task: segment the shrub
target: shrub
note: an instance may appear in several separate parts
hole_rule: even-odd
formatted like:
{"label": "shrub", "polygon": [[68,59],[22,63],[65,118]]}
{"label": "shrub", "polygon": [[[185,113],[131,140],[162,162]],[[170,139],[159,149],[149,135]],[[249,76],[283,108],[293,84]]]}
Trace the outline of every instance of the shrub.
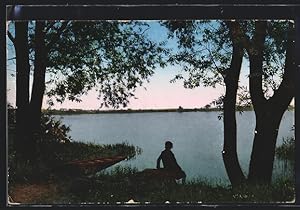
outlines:
{"label": "shrub", "polygon": [[294,161],[295,159],[295,138],[293,137],[283,138],[283,142],[281,146],[277,147],[275,153],[277,158],[284,160],[289,160]]}
{"label": "shrub", "polygon": [[42,114],[41,119],[41,141],[46,141],[46,142],[50,141],[63,142],[69,142],[72,140],[71,138],[68,134],[70,130],[70,127],[63,124],[62,123],[61,121],[48,114]]}

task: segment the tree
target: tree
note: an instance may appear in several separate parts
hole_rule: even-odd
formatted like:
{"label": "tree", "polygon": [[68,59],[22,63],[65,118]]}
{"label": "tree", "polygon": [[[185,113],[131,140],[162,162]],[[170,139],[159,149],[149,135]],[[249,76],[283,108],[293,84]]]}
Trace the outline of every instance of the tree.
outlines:
{"label": "tree", "polygon": [[175,33],[178,39],[179,52],[170,59],[172,63],[179,64],[183,66],[184,71],[188,73],[188,78],[185,80],[182,74],[176,75],[175,79],[184,79],[184,86],[188,88],[195,88],[202,84],[205,86],[214,86],[217,84],[225,84],[226,90],[224,98],[222,97],[224,114],[223,116],[224,128],[224,142],[222,154],[226,170],[230,181],[233,186],[237,186],[246,180],[239,164],[237,153],[237,145],[236,122],[235,109],[239,78],[244,51],[241,41],[236,36],[238,31],[234,28],[229,31],[230,22],[216,22],[215,24],[205,21],[192,21],[190,22],[166,22],[164,23],[170,30],[173,34]]}
{"label": "tree", "polygon": [[[250,64],[250,93],[256,116],[256,131],[251,158],[248,180],[255,183],[270,183],[271,179],[277,133],[282,115],[287,108],[294,94],[294,83],[292,80],[294,73],[293,61],[292,38],[286,39],[284,22],[270,22],[268,30],[268,39],[264,40],[267,34],[265,22],[247,21],[226,21],[211,23],[203,21],[179,22],[170,22],[164,23],[178,39],[179,52],[170,60],[174,63],[181,64],[184,71],[188,73],[186,80],[181,74],[176,75],[175,79],[184,79],[184,87],[193,88],[202,84],[205,86],[214,86],[218,83],[225,83],[226,89],[225,95],[223,99],[224,127],[224,142],[223,157],[226,170],[233,187],[246,181],[242,172],[238,161],[236,147],[236,128],[235,111],[238,82],[242,60],[244,56],[244,48],[247,51]],[[282,72],[281,66],[276,62],[281,62],[284,56],[286,49],[285,69],[281,85],[274,78]],[[276,92],[272,97],[268,96],[270,88]],[[273,26],[280,30],[271,30]],[[265,159],[265,151],[268,155]],[[270,97],[267,101],[265,96]],[[281,43],[290,43],[286,45]]]}
{"label": "tree", "polygon": [[286,51],[285,55],[284,70],[281,83],[275,88],[272,96],[267,98],[264,93],[263,86],[263,78],[269,69],[268,62],[268,45],[267,34],[272,35],[274,32],[273,27],[274,23],[272,24],[265,21],[256,21],[254,33],[252,39],[248,36],[239,23],[235,23],[236,27],[239,27],[241,38],[248,53],[250,65],[250,75],[249,79],[251,100],[253,105],[256,117],[256,121],[255,134],[249,170],[248,178],[250,182],[259,183],[269,183],[271,182],[276,143],[279,127],[282,117],[292,100],[295,94],[295,82],[294,80],[296,72],[295,63],[295,33],[294,24],[290,23],[287,25],[282,24],[281,28],[277,26],[276,30],[281,29],[282,36],[281,37],[281,46],[273,46],[271,53]]}
{"label": "tree", "polygon": [[[42,101],[45,93],[50,97],[55,98],[59,102],[63,102],[66,98],[80,102],[80,96],[86,93],[94,87],[98,88],[99,96],[102,100],[102,105],[115,107],[127,105],[129,98],[134,96],[134,92],[138,85],[142,85],[154,72],[155,67],[158,65],[164,66],[163,55],[168,52],[162,47],[164,43],[155,43],[148,38],[145,32],[149,26],[148,25],[132,21],[128,23],[123,23],[115,21],[85,22],[60,22],[39,21],[30,23],[28,30],[25,26],[22,32],[23,41],[17,43],[14,42],[13,31],[9,32],[9,36],[16,48],[20,49],[16,55],[17,59],[17,66],[22,66],[28,78],[30,68],[34,70],[32,90],[28,111],[28,116],[30,116],[31,125],[27,131],[28,138],[26,140],[21,136],[16,141],[21,145],[25,145],[32,139],[35,145],[39,139]],[[23,94],[22,90],[29,90],[29,83],[23,83],[18,90],[17,102],[20,97],[25,97],[29,102],[29,95]],[[23,65],[19,60],[21,52],[24,59],[29,65]],[[19,112],[23,113],[23,121],[28,123],[28,118],[25,117],[24,110],[18,109]],[[34,146],[26,148],[29,154],[33,154],[34,150]],[[26,48],[22,47],[23,45],[30,46]],[[21,117],[18,121],[22,121]]]}
{"label": "tree", "polygon": [[[14,144],[16,150],[26,154],[26,156],[30,156],[30,153],[27,153],[28,147],[32,146],[32,141],[28,138],[27,131],[28,124],[27,119],[28,121],[29,101],[29,57],[28,50],[29,52],[28,39],[28,21],[22,22],[15,22],[15,38],[11,37],[15,48],[16,58],[16,99],[17,97],[16,104],[17,108],[16,115],[16,127],[17,131],[16,136],[16,141]],[[17,140],[23,138],[27,143],[26,145],[22,145],[20,141]]]}
{"label": "tree", "polygon": [[[49,54],[49,72],[50,78],[47,83],[55,83],[55,87],[49,86],[47,93],[48,97],[56,96],[56,100],[60,102],[68,98],[69,100],[80,101],[80,97],[88,91],[96,87],[99,92],[99,97],[102,101],[101,106],[110,106],[116,108],[120,106],[127,106],[129,98],[134,96],[134,92],[137,87],[142,85],[150,76],[154,74],[154,70],[158,65],[165,66],[163,55],[168,51],[163,47],[165,43],[156,43],[148,38],[145,32],[150,27],[145,23],[133,21],[128,23],[123,23],[115,21],[101,21],[96,24],[93,22],[72,22],[72,27],[76,29],[76,32],[65,32],[65,36],[61,37],[52,48]],[[61,74],[62,79],[58,80],[55,77],[57,73]],[[67,44],[68,48],[62,48],[61,45]],[[69,52],[77,51],[76,55]],[[73,35],[73,39],[68,38]],[[92,40],[87,43],[87,39]],[[76,84],[76,89],[72,84]]]}
{"label": "tree", "polygon": [[226,88],[225,95],[223,102],[223,109],[224,117],[223,121],[224,127],[224,144],[222,154],[224,163],[229,179],[233,186],[239,185],[245,182],[245,178],[238,160],[237,151],[237,139],[236,116],[236,102],[240,72],[244,53],[244,50],[242,45],[240,39],[238,39],[238,32],[236,28],[231,26],[231,22],[225,22],[229,30],[230,35],[230,39],[232,43],[232,54],[230,66],[225,73],[224,80]]}
{"label": "tree", "polygon": [[[41,115],[41,110],[43,99],[44,92],[45,88],[45,77],[47,64],[46,59],[47,61],[47,54],[45,41],[45,29],[46,23],[41,21],[42,22],[36,22],[35,27],[35,39],[34,54],[35,52],[34,59],[34,65],[33,63],[34,68],[33,81],[31,96],[29,111],[31,122],[29,130],[29,138],[34,142],[34,146],[38,142],[40,137]],[[34,147],[31,148],[33,152],[37,149]]]}

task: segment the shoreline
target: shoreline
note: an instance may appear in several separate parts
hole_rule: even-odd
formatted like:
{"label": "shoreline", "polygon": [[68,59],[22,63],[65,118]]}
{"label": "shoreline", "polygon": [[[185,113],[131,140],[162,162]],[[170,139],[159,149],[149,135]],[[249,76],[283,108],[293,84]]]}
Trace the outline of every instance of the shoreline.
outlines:
{"label": "shoreline", "polygon": [[146,109],[136,110],[132,110],[128,109],[130,110],[68,110],[64,111],[60,110],[45,110],[45,114],[46,113],[57,115],[80,114],[113,114],[115,113],[120,114],[125,113],[123,114],[132,113],[147,113],[166,112],[176,112],[180,113],[185,112],[205,112],[222,111],[220,110],[213,110],[193,109],[186,109],[182,110],[174,109]]}
{"label": "shoreline", "polygon": [[[222,112],[222,110],[218,108],[204,109],[206,108],[194,108],[192,109],[137,109],[117,110],[84,110],[78,109],[58,110],[43,110],[44,113],[54,115],[67,115],[88,114],[112,114],[117,113],[115,114],[142,113],[147,113],[168,112],[176,112],[180,113],[187,112]],[[244,108],[240,109],[238,108],[237,107],[236,112],[250,111],[255,111],[250,107],[248,108]],[[290,109],[288,110],[292,111],[295,109]]]}

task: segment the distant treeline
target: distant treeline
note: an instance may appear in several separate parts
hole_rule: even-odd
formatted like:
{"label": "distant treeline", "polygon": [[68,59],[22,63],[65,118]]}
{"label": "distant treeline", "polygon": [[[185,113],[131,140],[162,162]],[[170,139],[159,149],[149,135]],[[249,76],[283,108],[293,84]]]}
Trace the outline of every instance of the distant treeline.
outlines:
{"label": "distant treeline", "polygon": [[53,110],[44,110],[44,112],[55,115],[66,114],[97,114],[104,113],[102,114],[109,113],[136,113],[155,112],[187,112],[206,111],[220,111],[220,109],[218,108],[204,109],[206,108],[195,108],[193,109],[140,109],[112,110],[91,110],[73,109]]}
{"label": "distant treeline", "polygon": [[[222,111],[222,109],[220,108],[190,108],[188,109],[180,107],[176,109],[132,109],[112,110],[93,110],[73,109],[61,109],[57,110],[55,109],[51,109],[43,110],[44,113],[46,113],[54,115],[66,115],[71,114],[69,115],[76,114],[92,114],[119,113],[136,113],[157,112],[207,112]],[[243,107],[237,106],[236,109],[238,111],[252,111],[254,107],[248,106],[250,107]]]}

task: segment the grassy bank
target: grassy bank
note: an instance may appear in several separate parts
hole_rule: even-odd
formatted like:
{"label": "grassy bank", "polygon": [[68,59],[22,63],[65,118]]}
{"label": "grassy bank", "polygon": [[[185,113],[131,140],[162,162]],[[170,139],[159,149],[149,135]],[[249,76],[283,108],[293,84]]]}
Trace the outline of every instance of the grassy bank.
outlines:
{"label": "grassy bank", "polygon": [[15,152],[12,150],[9,151],[9,179],[10,183],[26,181],[30,181],[34,182],[40,180],[46,180],[50,177],[56,175],[53,168],[69,161],[94,159],[99,158],[110,157],[118,155],[125,156],[129,159],[140,153],[140,149],[131,145],[127,143],[111,144],[103,145],[98,145],[90,143],[74,142],[68,142],[64,143],[58,142],[44,142],[39,144],[38,149],[38,156],[34,163],[16,163]]}
{"label": "grassy bank", "polygon": [[149,202],[159,204],[165,203],[167,201],[174,204],[177,202],[186,203],[228,203],[232,202],[237,203],[248,203],[256,202],[260,203],[279,202],[293,201],[295,194],[294,183],[290,180],[281,179],[276,181],[270,186],[243,186],[239,188],[232,189],[231,187],[223,185],[216,185],[200,179],[187,182],[185,185],[172,183],[166,184],[157,182],[134,182],[130,179],[136,173],[136,169],[116,167],[112,172],[102,172],[93,177],[65,182],[61,192],[60,196],[44,198],[38,202],[44,203],[46,202],[50,203],[63,204],[69,203],[74,204],[87,203],[110,204],[123,204],[132,199],[137,202],[144,204]]}
{"label": "grassy bank", "polygon": [[43,204],[48,203],[53,203],[60,202],[62,198],[65,204],[70,202],[74,197],[72,194],[76,186],[84,185],[82,193],[87,194],[90,190],[90,181],[82,183],[82,180],[86,180],[84,176],[75,174],[67,176],[62,175],[60,171],[54,170],[60,165],[73,160],[85,160],[106,157],[111,157],[117,155],[126,156],[129,160],[142,151],[140,149],[126,143],[102,145],[98,145],[90,143],[74,142],[61,143],[59,142],[43,142],[39,147],[38,157],[34,163],[20,163],[16,164],[14,151],[10,148],[9,157],[9,177],[8,192],[12,202],[27,203],[35,204],[39,203]]}
{"label": "grassy bank", "polygon": [[[272,185],[244,186],[234,189],[227,185],[218,183],[214,183],[203,178],[196,179],[189,181],[185,184],[165,183],[159,181],[147,180],[140,181],[134,178],[138,170],[135,168],[115,166],[112,170],[106,171],[106,170],[87,176],[73,176],[63,177],[51,170],[51,167],[62,162],[73,160],[90,159],[101,157],[108,157],[116,155],[124,155],[130,158],[134,156],[141,151],[132,145],[125,143],[110,145],[98,145],[90,143],[74,142],[61,143],[57,142],[46,142],[40,149],[40,155],[38,171],[36,166],[28,165],[18,169],[11,167],[10,172],[9,194],[15,202],[35,204],[78,204],[82,203],[119,204],[124,204],[131,199],[142,204],[148,202],[160,204],[168,201],[172,203],[180,202],[183,203],[232,203],[254,203],[290,202],[294,200],[295,196],[295,182],[289,178],[282,177],[274,181]],[[287,157],[281,154],[289,154],[293,149],[294,142],[290,139],[277,149],[277,156],[286,159]]]}
{"label": "grassy bank", "polygon": [[127,143],[100,145],[73,141],[69,135],[70,127],[66,126],[59,120],[48,114],[42,114],[41,121],[41,129],[39,133],[39,140],[35,143],[34,148],[29,148],[35,153],[33,162],[24,161],[24,158],[18,154],[19,157],[17,162],[17,153],[14,146],[16,139],[16,116],[15,109],[9,107],[8,112],[8,157],[9,179],[10,185],[23,183],[42,182],[48,181],[52,177],[59,177],[59,175],[55,174],[55,168],[69,161],[80,160],[84,160],[117,156],[124,156],[128,159],[132,158],[137,154],[141,152],[139,149],[134,146]]}
{"label": "grassy bank", "polygon": [[[110,171],[101,171],[92,175],[79,177],[75,176],[67,177],[61,177],[57,174],[51,174],[44,165],[37,174],[31,167],[23,168],[17,173],[22,174],[22,178],[14,176],[10,178],[9,192],[13,199],[17,202],[36,204],[78,204],[82,203],[119,204],[123,204],[131,199],[142,204],[148,202],[161,204],[167,201],[174,203],[178,202],[187,203],[228,203],[232,202],[237,203],[247,203],[256,202],[261,203],[293,201],[295,194],[295,185],[294,181],[286,178],[277,179],[269,186],[243,186],[234,189],[224,184],[216,184],[201,178],[189,181],[185,184],[167,183],[150,180],[145,180],[141,181],[134,178],[138,170],[134,168],[116,166]],[[106,157],[118,154],[128,155],[128,157],[135,156],[137,149],[133,146],[125,143],[113,145],[99,145],[71,142],[73,143],[52,143],[45,146],[43,157],[48,157],[48,164],[52,164],[56,161],[65,161],[77,159],[92,159],[98,157]],[[23,197],[27,192],[28,196]]]}

